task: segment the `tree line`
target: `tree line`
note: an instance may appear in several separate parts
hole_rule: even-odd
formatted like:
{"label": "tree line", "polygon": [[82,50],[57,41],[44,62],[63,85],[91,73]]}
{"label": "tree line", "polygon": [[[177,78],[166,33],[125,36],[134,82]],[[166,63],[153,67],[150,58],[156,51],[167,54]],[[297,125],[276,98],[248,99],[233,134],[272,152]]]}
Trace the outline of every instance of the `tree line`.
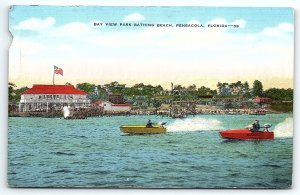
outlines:
{"label": "tree line", "polygon": [[[271,98],[276,101],[293,101],[293,89],[289,88],[288,89],[280,88],[271,88],[263,91],[263,85],[261,81],[256,80],[252,83],[252,89],[247,81],[243,83],[239,81],[232,83],[225,83],[217,82],[217,89],[212,89],[208,87],[204,86],[197,87],[195,84],[186,87],[181,85],[174,85],[172,90],[165,89],[160,85],[155,86],[148,84],[138,83],[130,87],[125,84],[121,84],[116,81],[106,84],[102,85],[98,85],[86,82],[77,84],[76,88],[87,92],[90,96],[92,100],[99,99],[107,99],[107,94],[112,93],[117,94],[121,94],[125,97],[130,98],[134,98],[138,96],[143,96],[149,99],[158,97],[162,99],[165,98],[167,99],[173,97],[178,100],[179,99],[184,100],[204,98],[202,97],[223,96],[229,97],[238,96],[242,96],[246,98],[261,97],[267,97]],[[18,88],[14,83],[8,83],[8,97],[10,103],[15,103],[19,102],[22,93],[28,89],[28,87],[24,87]]]}

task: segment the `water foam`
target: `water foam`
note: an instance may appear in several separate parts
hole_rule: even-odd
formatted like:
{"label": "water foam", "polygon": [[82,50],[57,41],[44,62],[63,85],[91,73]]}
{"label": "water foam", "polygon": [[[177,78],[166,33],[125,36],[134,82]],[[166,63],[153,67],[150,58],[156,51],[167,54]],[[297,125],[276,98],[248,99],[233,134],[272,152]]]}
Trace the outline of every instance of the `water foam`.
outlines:
{"label": "water foam", "polygon": [[70,116],[70,112],[69,107],[65,106],[63,108],[63,112],[64,118],[66,118]]}
{"label": "water foam", "polygon": [[172,123],[173,124],[167,125],[167,131],[170,132],[189,131],[193,131],[212,130],[217,130],[222,129],[221,123],[219,120],[215,119],[211,119],[199,118],[198,117],[196,118],[177,119]]}
{"label": "water foam", "polygon": [[293,118],[287,118],[282,122],[280,123],[275,126],[274,131],[275,137],[293,137]]}

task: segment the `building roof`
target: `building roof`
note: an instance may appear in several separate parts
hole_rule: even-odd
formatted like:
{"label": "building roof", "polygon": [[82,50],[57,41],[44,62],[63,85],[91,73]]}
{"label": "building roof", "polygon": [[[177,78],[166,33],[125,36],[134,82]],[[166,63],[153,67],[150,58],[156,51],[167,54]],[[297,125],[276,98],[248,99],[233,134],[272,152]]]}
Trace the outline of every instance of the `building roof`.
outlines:
{"label": "building roof", "polygon": [[257,97],[252,100],[252,101],[257,103],[264,102],[268,102],[272,101],[272,99],[267,97]]}
{"label": "building roof", "polygon": [[93,104],[101,104],[105,102],[106,101],[98,100],[92,103]]}
{"label": "building roof", "polygon": [[81,90],[77,89],[72,85],[33,85],[33,87],[29,89],[22,93],[23,94],[71,94],[82,95],[86,95],[87,93]]}
{"label": "building roof", "polygon": [[123,104],[112,104],[112,106],[133,106],[131,104],[125,103]]}
{"label": "building roof", "polygon": [[112,104],[110,102],[101,100],[98,100],[92,103],[93,107],[94,106],[100,105],[106,103]]}
{"label": "building roof", "polygon": [[257,97],[254,99],[267,100],[271,100],[271,98],[265,97]]}

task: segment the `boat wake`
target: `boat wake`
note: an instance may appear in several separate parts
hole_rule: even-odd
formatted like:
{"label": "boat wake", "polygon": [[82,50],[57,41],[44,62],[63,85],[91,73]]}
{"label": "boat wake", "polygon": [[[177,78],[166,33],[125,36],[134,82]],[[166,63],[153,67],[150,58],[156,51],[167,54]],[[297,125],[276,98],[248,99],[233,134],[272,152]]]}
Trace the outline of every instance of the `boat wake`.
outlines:
{"label": "boat wake", "polygon": [[223,129],[219,120],[214,119],[196,118],[187,118],[185,119],[178,119],[169,125],[165,126],[167,127],[167,132],[174,132],[191,131],[195,131],[212,130],[216,130]]}
{"label": "boat wake", "polygon": [[274,129],[274,133],[275,137],[293,137],[293,118],[289,117],[291,118],[287,118],[282,122],[276,125]]}
{"label": "boat wake", "polygon": [[65,106],[63,108],[63,112],[64,118],[66,118],[70,116],[70,111],[69,107]]}

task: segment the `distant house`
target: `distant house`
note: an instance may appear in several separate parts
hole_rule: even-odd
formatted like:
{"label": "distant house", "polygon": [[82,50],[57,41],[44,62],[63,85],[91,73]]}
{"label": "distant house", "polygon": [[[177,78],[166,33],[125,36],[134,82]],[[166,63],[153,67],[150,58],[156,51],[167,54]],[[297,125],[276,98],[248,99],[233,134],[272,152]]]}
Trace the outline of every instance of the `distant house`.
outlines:
{"label": "distant house", "polygon": [[21,99],[19,103],[19,112],[36,111],[47,111],[53,109],[57,110],[61,110],[63,106],[68,106],[76,108],[83,108],[89,106],[90,101],[87,97],[87,93],[76,88],[72,85],[33,85],[33,87],[27,90],[21,94]]}
{"label": "distant house", "polygon": [[231,94],[234,95],[238,95],[243,93],[242,87],[240,86],[236,87],[233,87],[231,90]]}
{"label": "distant house", "polygon": [[137,106],[143,107],[147,107],[148,106],[148,102],[146,96],[136,96],[135,99],[134,105]]}
{"label": "distant house", "polygon": [[252,102],[257,103],[268,103],[272,101],[272,99],[271,98],[263,97],[257,97],[253,99],[252,98]]}
{"label": "distant house", "polygon": [[111,110],[112,104],[111,102],[99,100],[97,101],[92,103],[91,105],[94,107],[98,107],[102,109],[104,110],[102,111],[106,111]]}
{"label": "distant house", "polygon": [[212,98],[214,101],[227,103],[232,102],[240,102],[244,100],[245,99],[241,96],[236,96],[238,97],[214,97]]}
{"label": "distant house", "polygon": [[125,112],[129,112],[131,109],[132,105],[130,104],[125,103],[123,104],[114,104],[108,101],[105,101],[99,100],[97,101],[93,103],[92,102],[92,106],[98,107],[103,109],[104,112],[118,112],[120,113]]}
{"label": "distant house", "polygon": [[131,110],[131,106],[133,105],[125,103],[123,104],[112,104],[112,110],[110,111],[117,112],[129,112]]}
{"label": "distant house", "polygon": [[218,95],[223,95],[221,96],[227,95],[231,95],[232,91],[230,87],[227,85],[226,86],[220,87],[218,89]]}
{"label": "distant house", "polygon": [[113,103],[114,104],[123,104],[125,102],[122,94],[109,94],[108,97],[108,101]]}

